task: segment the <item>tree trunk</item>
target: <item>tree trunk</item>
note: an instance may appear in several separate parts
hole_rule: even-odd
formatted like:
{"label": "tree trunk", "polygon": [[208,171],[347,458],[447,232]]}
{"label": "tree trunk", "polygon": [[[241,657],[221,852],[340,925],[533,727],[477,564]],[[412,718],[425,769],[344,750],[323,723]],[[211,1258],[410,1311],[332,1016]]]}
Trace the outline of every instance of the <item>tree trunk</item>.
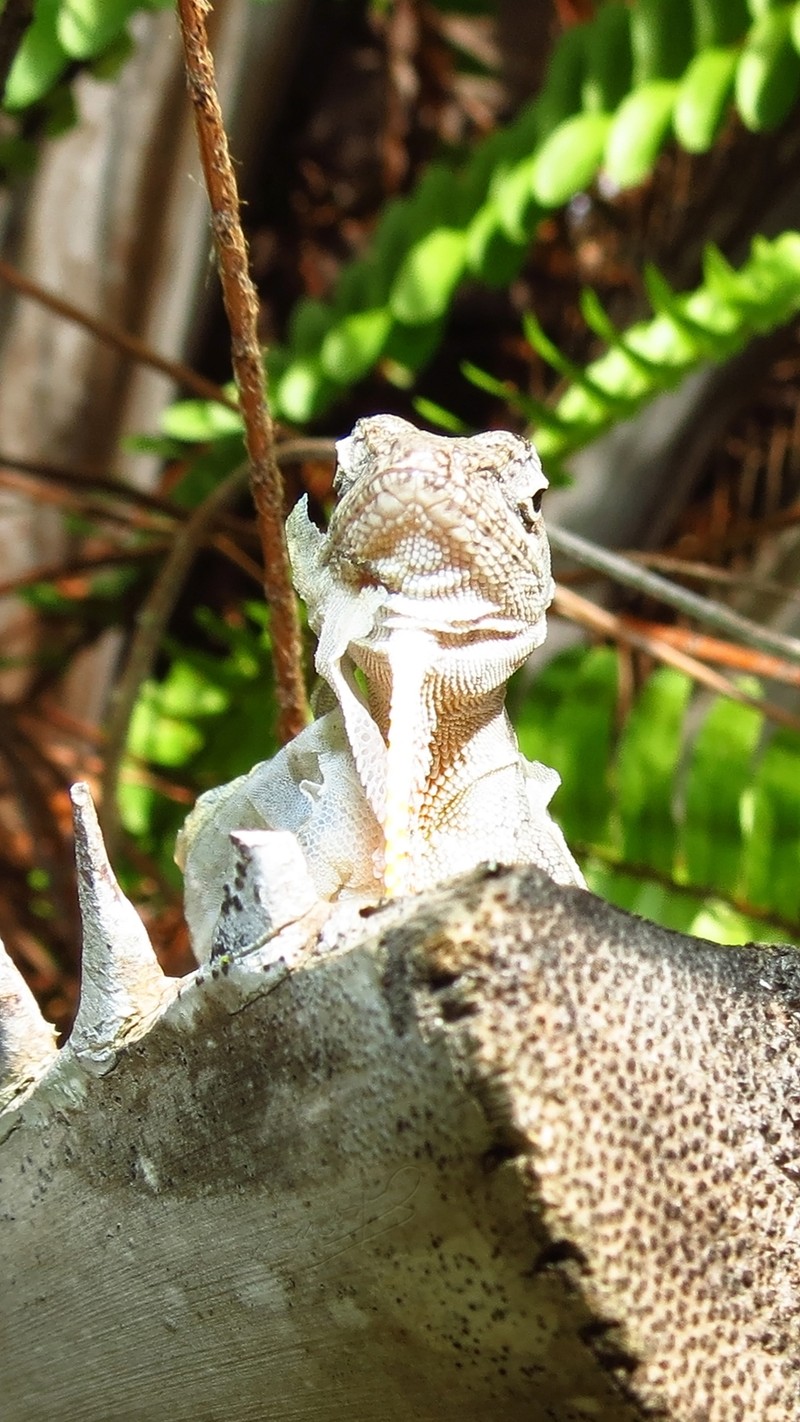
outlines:
{"label": "tree trunk", "polygon": [[0,1116],[0,1385],[4,1422],[276,1419],[372,1422],[505,1418],[622,1422],[655,1414],[681,1422],[784,1421],[798,1414],[797,1119],[799,960],[793,948],[724,948],[668,932],[615,910],[581,890],[558,889],[538,870],[481,871],[433,893],[359,916],[319,905],[245,955],[224,958],[179,982],[159,978],[146,941],[96,853],[79,856],[85,931],[84,990],[74,1036],[32,1088],[25,1084],[20,1043],[9,1027],[26,1010],[8,989],[0,1064],[20,1095]]}
{"label": "tree trunk", "polygon": [[[74,82],[79,121],[68,133],[44,144],[30,184],[0,198],[0,248],[4,257],[47,290],[145,339],[162,357],[185,359],[217,289],[208,279],[212,252],[204,185],[199,170],[176,18],[170,11],[135,17],[135,52],[113,84],[84,75]],[[89,331],[0,286],[0,456],[114,473],[145,487],[153,484],[160,461],[118,453],[123,436],[157,431],[161,412],[176,392],[168,376],[138,365]],[[212,33],[221,98],[235,156],[246,161],[273,123],[303,28],[308,0],[288,0],[257,7],[244,0],[222,0],[214,6]],[[0,487],[0,565],[5,579],[63,556],[70,542],[61,512]],[[67,710],[91,720],[102,716],[116,637],[74,670],[67,692]],[[6,656],[30,657],[37,620],[15,603],[0,603],[0,631]],[[2,686],[13,695],[23,687],[25,674],[4,672]]]}

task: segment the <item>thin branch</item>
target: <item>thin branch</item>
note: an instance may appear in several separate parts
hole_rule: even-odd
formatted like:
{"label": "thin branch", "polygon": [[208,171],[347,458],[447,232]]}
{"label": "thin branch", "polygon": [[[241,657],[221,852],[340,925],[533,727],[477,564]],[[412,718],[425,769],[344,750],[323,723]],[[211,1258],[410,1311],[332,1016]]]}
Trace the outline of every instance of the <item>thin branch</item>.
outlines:
{"label": "thin branch", "polygon": [[109,522],[139,532],[152,532],[163,536],[165,532],[170,532],[175,520],[181,517],[180,511],[174,508],[168,524],[160,512],[151,513],[142,506],[134,505],[135,512],[102,501],[102,495],[95,499],[75,488],[27,473],[0,468],[0,486],[28,495],[31,483],[36,486],[36,505],[46,504],[76,512],[85,517],[91,517],[96,523]]}
{"label": "thin branch", "polygon": [[101,341],[120,351],[137,362],[152,368],[174,380],[179,386],[192,391],[201,398],[214,401],[235,410],[239,407],[220,387],[181,362],[166,358],[154,351],[146,342],[114,323],[93,316],[81,308],[49,291],[21,272],[5,259],[0,256],[0,279],[19,293],[34,300],[55,314],[84,328]]}
{"label": "thin branch", "polygon": [[[99,521],[105,520],[139,532],[151,532],[160,537],[172,534],[174,525],[188,522],[192,511],[168,498],[136,489],[95,471],[28,460],[0,452],[0,485],[28,494],[30,484],[36,491],[36,499],[85,513],[89,512]],[[235,543],[231,535],[248,540],[256,536],[251,521],[223,512],[219,519],[219,529],[210,540],[215,549],[261,586],[263,582],[261,570]],[[335,457],[334,441],[327,437],[300,437],[281,441],[274,452],[280,465]],[[87,502],[87,495],[94,493],[108,499],[110,504]],[[135,515],[127,511],[128,506],[141,511]],[[121,503],[125,512],[113,507]],[[10,581],[4,588],[12,591]],[[52,576],[59,576],[54,568]]]}
{"label": "thin branch", "polygon": [[295,436],[284,440],[275,447],[275,457],[278,465],[316,460],[334,460],[336,455],[336,442],[331,436]]}
{"label": "thin branch", "polygon": [[594,632],[617,642],[623,642],[645,652],[664,664],[672,666],[712,691],[756,710],[775,723],[800,732],[800,719],[778,705],[747,695],[729,679],[716,672],[698,660],[670,646],[658,638],[629,625],[626,619],[611,613],[567,588],[558,587],[554,601],[554,610]]}
{"label": "thin branch", "polygon": [[[104,567],[112,568],[131,564],[144,566],[149,559],[160,556],[172,546],[173,540],[161,536],[137,547],[115,547],[103,552],[83,554],[51,564],[41,564],[0,583],[0,599],[16,597],[23,591],[39,584],[57,584],[64,580],[92,574]],[[261,587],[262,583],[261,569],[227,534],[219,532],[211,536],[205,541],[223,557]]]}
{"label": "thin branch", "polygon": [[[117,785],[126,748],[131,717],[141,686],[150,674],[172,613],[180,595],[186,575],[198,550],[207,539],[214,523],[221,518],[225,508],[246,486],[250,466],[242,464],[218,485],[177,531],[169,553],[138,614],[136,631],[112,701],[107,732],[107,755],[102,781],[101,818],[107,842],[111,845],[119,834],[119,814],[117,802]],[[282,466],[331,453],[331,441],[299,438],[283,442],[275,451],[276,459]]]}
{"label": "thin branch", "polygon": [[[60,748],[53,741],[53,728],[57,729],[70,740],[102,748],[108,744],[106,729],[71,716],[52,700],[41,700],[35,715],[28,709],[17,715],[18,724],[24,729],[29,725],[39,733],[48,737],[51,754],[55,763],[68,765],[71,779],[101,776],[103,761],[98,754],[88,754],[82,749],[70,753],[68,760],[64,755],[63,742]],[[196,799],[196,790],[156,772],[143,757],[127,753],[125,765],[121,772],[121,779],[126,782],[146,786],[176,803],[191,807]]]}
{"label": "thin branch", "polygon": [[725,550],[735,549],[743,545],[762,539],[766,534],[779,532],[796,526],[800,521],[800,503],[796,503],[757,519],[742,518],[729,529],[721,541],[721,547]]}
{"label": "thin branch", "polygon": [[[52,698],[42,697],[34,708],[27,704],[26,714],[29,719],[37,715],[43,724],[50,727],[54,726],[60,731],[73,739],[95,746],[105,746],[107,739],[106,730],[93,722],[89,722],[70,713],[58,702]],[[92,772],[97,774],[101,768],[99,762]]]}
{"label": "thin branch", "polygon": [[[110,476],[88,466],[64,466],[41,460],[33,460],[0,450],[0,472],[15,471],[39,483],[61,485],[84,493],[90,491],[107,495],[111,498],[179,518],[186,516],[186,510],[167,497],[139,489],[121,482],[121,477]],[[279,464],[335,458],[335,441],[328,437],[303,436],[284,440],[276,446],[276,458]],[[225,524],[232,523],[229,517]]]}
{"label": "thin branch", "polygon": [[210,8],[208,0],[177,0],[188,85],[193,104],[198,144],[212,215],[212,227],[226,312],[231,330],[231,352],[251,469],[250,480],[264,556],[264,587],[272,618],[272,639],[279,718],[279,736],[284,742],[299,732],[308,716],[302,665],[302,645],[299,615],[293,590],[283,524],[283,483],[274,455],[274,433],[265,400],[266,378],[257,333],[258,304],[249,272],[247,252],[239,216],[239,197],[216,89],[213,64],[204,19]]}
{"label": "thin branch", "polygon": [[800,668],[781,659],[682,627],[651,622],[625,615],[620,619],[625,627],[641,632],[682,651],[695,658],[764,679],[779,681],[791,686],[800,687]]}
{"label": "thin branch", "polygon": [[45,461],[29,459],[0,450],[0,480],[7,483],[10,476],[18,476],[11,486],[25,488],[26,481],[34,483],[37,487],[46,486],[64,487],[82,494],[91,493],[106,495],[112,500],[119,501],[157,513],[164,513],[172,518],[182,517],[185,511],[168,498],[124,484],[120,480],[84,466],[63,466]]}
{"label": "thin branch", "polygon": [[25,488],[25,481],[34,483],[37,487],[46,486],[62,487],[74,491],[83,496],[90,493],[106,496],[110,499],[155,513],[163,513],[173,520],[188,517],[188,511],[168,497],[143,490],[122,482],[120,477],[110,476],[87,466],[74,465],[64,466],[41,460],[33,460],[0,451],[0,481],[7,482],[16,475],[16,483],[11,482],[11,486]]}
{"label": "thin branch", "polygon": [[633,563],[624,556],[605,549],[575,534],[551,525],[548,530],[551,545],[562,554],[640,592],[653,597],[687,615],[760,651],[771,653],[795,663],[800,663],[800,640],[764,627],[716,601],[703,597]]}
{"label": "thin branch", "polygon": [[184,580],[198,549],[202,545],[219,513],[246,487],[248,468],[242,464],[212,491],[177,534],[171,550],[138,613],[137,628],[128,659],[113,694],[107,728],[107,748],[101,786],[101,822],[110,853],[116,848],[119,835],[119,810],[117,800],[117,786],[132,714],[141,686],[150,673],[167,624],[180,594]]}
{"label": "thin branch", "polygon": [[626,556],[633,562],[662,572],[673,573],[689,580],[722,585],[772,596],[784,602],[800,602],[800,592],[791,589],[784,583],[774,580],[753,578],[749,570],[735,571],[700,561],[684,559],[671,554],[627,551]]}
{"label": "thin branch", "polygon": [[170,544],[165,540],[159,542],[153,541],[145,547],[107,549],[98,553],[81,555],[52,564],[41,564],[0,583],[0,598],[16,596],[22,591],[42,583],[58,583],[65,579],[90,575],[102,568],[110,568],[143,562],[150,558],[161,555]]}
{"label": "thin branch", "polygon": [[[103,524],[111,524],[130,533],[151,535],[151,543],[114,554],[116,561],[149,557],[150,552],[163,550],[165,538],[173,539],[175,526],[182,526],[191,518],[192,510],[164,500],[142,501],[139,491],[120,488],[116,508],[113,503],[92,501],[82,490],[80,481],[53,479],[48,475],[5,470],[0,459],[0,487],[7,487],[27,494],[30,482],[37,486],[36,502],[74,511],[84,517],[91,515],[97,531]],[[238,547],[231,535],[248,536],[252,530],[247,523],[231,515],[220,517],[220,530],[210,537],[209,544],[262,587],[263,580],[260,567]],[[0,584],[0,596],[10,595],[34,582],[55,580],[70,573],[69,566],[55,564],[44,570],[35,570],[37,577],[27,574]]]}
{"label": "thin branch", "polygon": [[[121,492],[122,509],[87,499],[81,492],[73,492],[71,484],[64,488],[45,479],[43,492],[37,494],[37,502],[75,511],[84,517],[91,513],[97,529],[104,523],[119,526],[128,532],[151,534],[151,541],[136,548],[121,549],[107,557],[87,555],[77,567],[67,562],[42,566],[0,583],[0,598],[17,595],[20,590],[40,582],[52,582],[89,568],[94,564],[143,561],[170,546],[175,525],[182,526],[190,519],[192,511],[163,501],[163,513],[168,513],[169,523],[162,515],[161,509],[153,516],[134,501],[133,512],[126,508],[125,490]],[[225,529],[227,525],[238,532],[248,534],[251,530],[238,519],[223,516],[220,520],[221,528],[209,537],[208,544],[258,585],[263,586],[261,567],[244,552]],[[0,487],[25,488],[25,480],[36,476],[7,471],[0,468]]]}
{"label": "thin branch", "polygon": [[222,533],[216,533],[210,538],[209,545],[247,576],[261,589],[263,585],[261,566],[240,549],[235,541],[226,534]]}

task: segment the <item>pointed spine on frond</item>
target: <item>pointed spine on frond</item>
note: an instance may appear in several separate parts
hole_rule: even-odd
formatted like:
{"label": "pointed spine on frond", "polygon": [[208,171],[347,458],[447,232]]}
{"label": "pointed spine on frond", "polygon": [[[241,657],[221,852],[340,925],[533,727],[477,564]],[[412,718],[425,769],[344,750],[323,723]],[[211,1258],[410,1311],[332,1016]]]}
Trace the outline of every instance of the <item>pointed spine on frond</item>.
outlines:
{"label": "pointed spine on frond", "polygon": [[55,1028],[45,1020],[31,991],[0,940],[0,1111],[8,1106],[43,1074],[56,1054]]}
{"label": "pointed spine on frond", "polygon": [[82,974],[78,1013],[69,1041],[70,1049],[86,1063],[102,1070],[113,1063],[113,1051],[143,1023],[151,1019],[172,994],[172,983],[162,972],[140,917],[121,891],[109,863],[90,792],[86,785],[80,782],[71,788],[76,848],[79,900],[83,931]]}

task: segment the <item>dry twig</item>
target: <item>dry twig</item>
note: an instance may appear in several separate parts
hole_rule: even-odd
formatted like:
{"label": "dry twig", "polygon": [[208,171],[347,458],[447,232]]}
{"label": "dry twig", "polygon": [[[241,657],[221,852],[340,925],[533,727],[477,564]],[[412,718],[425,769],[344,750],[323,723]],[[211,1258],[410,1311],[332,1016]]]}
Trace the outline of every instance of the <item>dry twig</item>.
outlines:
{"label": "dry twig", "polygon": [[640,632],[706,663],[711,663],[763,679],[778,681],[791,686],[800,687],[800,667],[788,663],[780,658],[678,626],[661,624],[625,615],[622,619],[624,627]]}
{"label": "dry twig", "polygon": [[155,540],[145,547],[133,548],[120,548],[109,546],[98,552],[80,554],[73,558],[65,558],[56,563],[36,565],[10,579],[0,580],[0,598],[16,596],[23,590],[44,583],[56,584],[66,579],[89,576],[101,569],[142,563],[151,558],[160,556],[170,545],[166,539],[159,541]]}
{"label": "dry twig", "polygon": [[570,558],[646,595],[652,596],[708,626],[728,634],[746,645],[800,664],[800,640],[765,627],[736,612],[722,603],[696,594],[632,562],[623,555],[617,554],[564,529],[550,525],[548,531],[551,545],[559,552]]}
{"label": "dry twig", "polygon": [[659,572],[674,573],[677,577],[704,583],[714,583],[737,590],[742,589],[774,597],[784,602],[800,602],[800,593],[790,588],[784,582],[754,577],[750,569],[735,571],[717,565],[664,553],[629,551],[626,555],[631,561]]}
{"label": "dry twig", "polygon": [[178,0],[187,81],[193,104],[198,143],[212,215],[212,228],[226,312],[231,330],[232,362],[245,429],[245,440],[251,465],[250,480],[264,556],[264,586],[272,617],[272,639],[279,718],[278,734],[284,742],[299,732],[307,718],[300,626],[283,526],[283,483],[274,454],[273,426],[265,400],[265,373],[257,333],[258,304],[249,272],[247,251],[240,223],[238,192],[216,89],[213,62],[208,44],[205,16],[210,8],[208,0]]}
{"label": "dry twig", "polygon": [[800,719],[776,704],[748,696],[732,681],[685,652],[674,647],[624,617],[613,614],[582,597],[571,589],[559,586],[553,604],[554,611],[574,621],[599,635],[624,643],[643,651],[662,663],[669,665],[689,676],[709,690],[757,710],[774,723],[785,726],[795,731],[800,731]]}

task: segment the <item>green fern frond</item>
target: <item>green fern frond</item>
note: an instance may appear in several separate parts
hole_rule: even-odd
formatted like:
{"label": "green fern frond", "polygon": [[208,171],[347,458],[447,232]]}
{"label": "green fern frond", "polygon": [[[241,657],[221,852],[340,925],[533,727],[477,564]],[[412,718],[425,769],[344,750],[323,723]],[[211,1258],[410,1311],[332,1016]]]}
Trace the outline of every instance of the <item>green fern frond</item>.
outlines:
{"label": "green fern frond", "polygon": [[24,34],[10,70],[3,97],[3,107],[10,112],[22,111],[46,99],[68,70],[75,64],[96,63],[127,44],[127,23],[138,10],[165,8],[171,0],[37,0],[32,19]]}
{"label": "green fern frond", "polygon": [[[396,361],[395,346],[408,353],[399,362],[409,373],[419,369],[435,348],[455,291],[467,276],[491,285],[505,285],[514,276],[542,217],[590,186],[602,169],[621,187],[639,183],[650,173],[666,140],[673,135],[693,153],[712,147],[731,106],[755,132],[769,132],[785,118],[800,94],[800,5],[778,1],[753,19],[743,0],[639,0],[631,6],[608,0],[591,22],[567,30],[555,48],[542,91],[513,124],[488,140],[460,172],[445,163],[432,164],[415,193],[390,204],[377,230],[369,257],[345,271],[331,303],[315,303],[316,347],[298,339],[293,325],[287,346],[268,358],[277,412],[300,423],[321,414],[339,392],[369,372],[386,355]],[[425,337],[414,343],[409,333],[422,328]]]}
{"label": "green fern frond", "polygon": [[[576,370],[545,337],[535,321],[528,317],[524,327],[532,345],[560,374],[570,376],[573,381],[543,419],[527,398],[506,387],[506,399],[534,424],[536,444],[542,457],[557,466],[568,454],[594,440],[620,418],[621,409],[627,417],[709,360],[722,361],[746,346],[752,338],[778,328],[800,311],[800,233],[786,232],[771,242],[759,237],[753,241],[750,257],[737,272],[712,245],[704,255],[704,283],[692,292],[676,295],[656,269],[648,268],[646,279],[650,299],[657,314],[649,321],[638,322],[623,333],[616,331],[595,294],[584,293],[583,310],[590,324],[609,343],[610,349],[583,370]],[[491,377],[466,363],[461,369],[471,382],[491,390]]]}
{"label": "green fern frond", "polygon": [[[800,820],[800,736],[784,730],[770,735],[758,710],[727,700],[712,700],[697,724],[696,697],[707,700],[682,673],[666,668],[655,671],[641,691],[618,736],[614,730],[617,711],[617,653],[609,647],[570,651],[555,659],[525,694],[517,682],[511,689],[511,709],[524,753],[554,765],[563,780],[552,807],[571,844],[581,849],[591,887],[616,903],[674,927],[731,942],[751,934],[784,937],[800,932],[800,875],[798,871],[798,824]],[[748,680],[747,692],[757,694],[757,685]]]}

